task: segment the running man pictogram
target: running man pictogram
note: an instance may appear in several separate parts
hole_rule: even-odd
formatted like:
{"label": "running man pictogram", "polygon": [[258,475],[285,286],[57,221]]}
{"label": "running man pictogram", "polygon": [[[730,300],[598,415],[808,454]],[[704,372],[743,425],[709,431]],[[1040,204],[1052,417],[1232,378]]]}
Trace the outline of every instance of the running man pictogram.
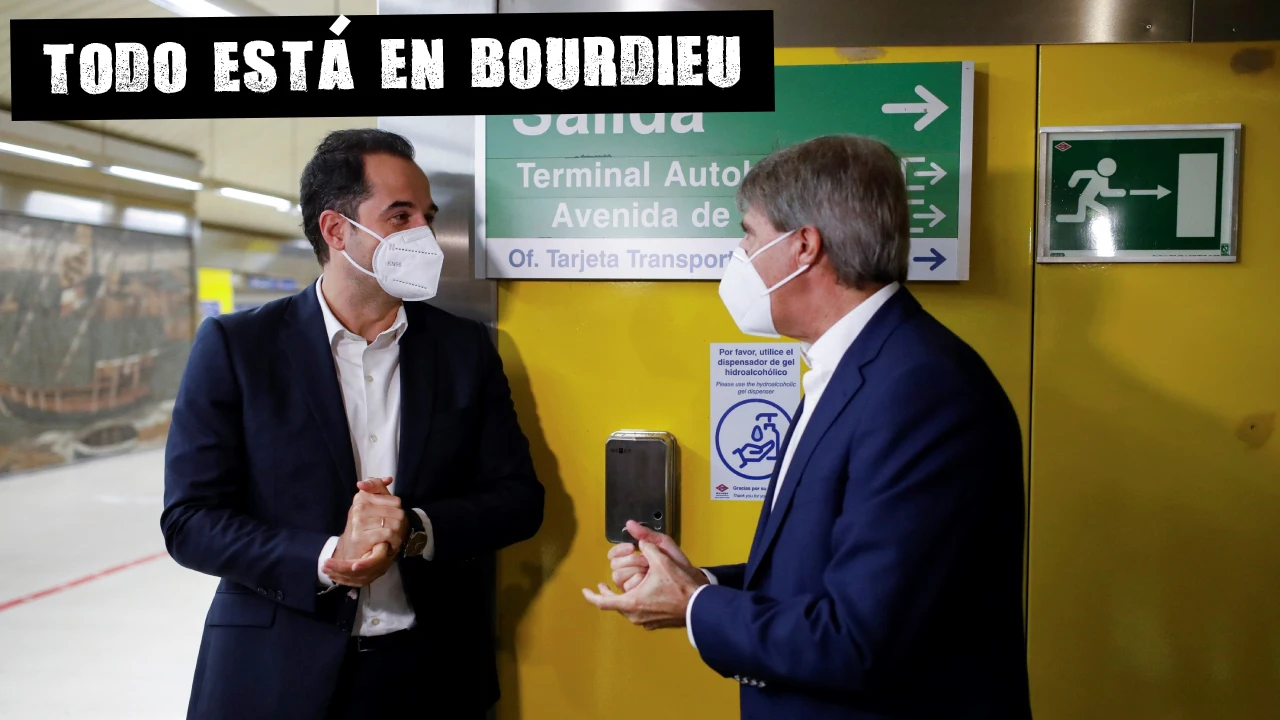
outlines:
{"label": "running man pictogram", "polygon": [[1097,200],[1098,197],[1123,197],[1127,194],[1124,188],[1110,188],[1108,178],[1116,172],[1117,165],[1114,159],[1104,158],[1098,163],[1097,170],[1078,170],[1071,177],[1067,187],[1074,188],[1083,178],[1089,181],[1080,195],[1078,208],[1076,214],[1061,214],[1055,217],[1057,222],[1066,223],[1080,223],[1085,221],[1088,208],[1104,214],[1109,214],[1108,208]]}

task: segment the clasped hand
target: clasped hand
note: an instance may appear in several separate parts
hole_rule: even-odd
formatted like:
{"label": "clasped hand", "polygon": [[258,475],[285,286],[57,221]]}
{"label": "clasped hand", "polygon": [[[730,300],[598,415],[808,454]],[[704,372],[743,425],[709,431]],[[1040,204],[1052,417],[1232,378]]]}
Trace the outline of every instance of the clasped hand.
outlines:
{"label": "clasped hand", "polygon": [[614,583],[624,592],[616,593],[605,582],[598,585],[599,593],[584,589],[583,593],[588,602],[603,610],[615,610],[632,622],[649,630],[684,626],[686,610],[691,597],[698,587],[709,582],[705,574],[693,565],[670,537],[631,521],[627,525],[627,532],[639,542],[639,555],[631,542],[615,545],[608,553]]}
{"label": "clasped hand", "polygon": [[332,558],[326,560],[323,566],[325,574],[338,585],[349,587],[365,587],[388,571],[405,539],[407,525],[400,499],[388,491],[392,478],[362,480],[356,484],[359,490],[348,513],[347,525],[339,539]]}

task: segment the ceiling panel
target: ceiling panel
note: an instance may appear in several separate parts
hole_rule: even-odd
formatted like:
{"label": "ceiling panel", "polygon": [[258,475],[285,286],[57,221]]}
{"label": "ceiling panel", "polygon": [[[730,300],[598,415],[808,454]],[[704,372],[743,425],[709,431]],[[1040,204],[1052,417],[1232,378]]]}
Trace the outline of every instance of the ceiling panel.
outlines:
{"label": "ceiling panel", "polygon": [[[274,14],[279,15],[335,15],[339,14],[360,15],[372,15],[377,14],[377,0],[259,0],[259,5],[264,7]],[[431,11],[425,8],[430,6],[430,1],[423,1],[424,13]]]}
{"label": "ceiling panel", "polygon": [[[782,47],[976,45],[1099,42],[1156,42],[1190,40],[1192,0],[971,0],[965,3],[954,0],[499,0],[498,13],[525,13],[605,11],[773,10],[775,46]],[[1278,0],[1251,0],[1273,4]]]}
{"label": "ceiling panel", "polygon": [[104,130],[109,133],[144,141],[193,154],[208,162],[208,153],[211,147],[212,121],[207,119],[193,119],[191,120],[117,120],[95,121],[91,123],[74,123],[88,129]]}
{"label": "ceiling panel", "polygon": [[294,118],[261,118],[257,119],[218,119],[213,121],[212,146],[206,160],[205,171],[209,176],[248,188],[259,188],[276,193],[289,193],[296,180],[290,176],[290,165],[293,146]]}

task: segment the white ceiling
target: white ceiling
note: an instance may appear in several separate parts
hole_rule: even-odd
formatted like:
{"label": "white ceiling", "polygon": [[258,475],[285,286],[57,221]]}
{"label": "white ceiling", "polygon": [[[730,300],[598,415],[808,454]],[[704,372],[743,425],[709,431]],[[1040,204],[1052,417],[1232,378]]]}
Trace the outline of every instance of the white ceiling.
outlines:
{"label": "white ceiling", "polygon": [[[342,118],[309,118],[92,121],[73,124],[190,153],[204,162],[202,182],[207,186],[232,185],[297,201],[298,178],[311,153],[325,134],[336,129],[375,126],[375,117],[350,117]],[[10,76],[9,19],[38,18],[71,18],[176,17],[172,13],[146,0],[0,0],[0,61],[0,105],[10,107]],[[196,212],[202,222],[279,235],[301,236],[298,216],[224,197],[209,189],[197,193]],[[278,15],[349,15],[376,14],[377,0],[252,0],[253,4],[268,13]]]}

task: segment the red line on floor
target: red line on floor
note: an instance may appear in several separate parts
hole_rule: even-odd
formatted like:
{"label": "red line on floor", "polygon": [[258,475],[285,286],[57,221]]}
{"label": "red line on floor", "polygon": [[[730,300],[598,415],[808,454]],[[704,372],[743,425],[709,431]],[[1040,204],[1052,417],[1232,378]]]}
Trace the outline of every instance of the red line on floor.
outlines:
{"label": "red line on floor", "polygon": [[79,586],[104,577],[168,556],[168,552],[161,552],[108,568],[25,596],[0,603],[0,612]]}

